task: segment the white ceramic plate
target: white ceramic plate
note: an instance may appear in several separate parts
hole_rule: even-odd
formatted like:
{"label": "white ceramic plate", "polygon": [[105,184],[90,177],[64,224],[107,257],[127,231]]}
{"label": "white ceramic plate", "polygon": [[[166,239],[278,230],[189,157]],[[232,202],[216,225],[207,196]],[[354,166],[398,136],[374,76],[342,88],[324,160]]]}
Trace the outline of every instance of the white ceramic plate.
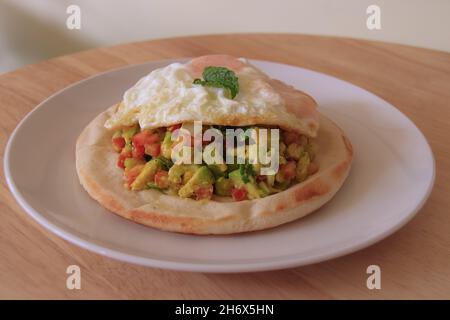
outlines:
{"label": "white ceramic plate", "polygon": [[203,272],[243,272],[285,268],[313,263],[343,255],[365,247],[391,234],[411,219],[424,203],[432,188],[435,172],[433,155],[423,135],[408,118],[387,102],[354,85],[323,74],[288,65],[259,61],[252,61],[271,76],[281,79],[310,94],[317,100],[321,111],[340,125],[349,136],[355,151],[353,166],[348,178],[334,199],[316,212],[302,219],[270,230],[230,236],[195,236],[165,232],[139,225],[108,212],[89,196],[79,184],[75,168],[75,142],[82,129],[100,112],[120,100],[123,92],[149,71],[175,61],[161,61],[126,67],[98,75],[64,89],[43,102],[22,120],[13,133],[7,146],[4,161],[5,176],[12,193],[27,213],[46,228],[69,241],[97,253],[125,261],[154,267]]}

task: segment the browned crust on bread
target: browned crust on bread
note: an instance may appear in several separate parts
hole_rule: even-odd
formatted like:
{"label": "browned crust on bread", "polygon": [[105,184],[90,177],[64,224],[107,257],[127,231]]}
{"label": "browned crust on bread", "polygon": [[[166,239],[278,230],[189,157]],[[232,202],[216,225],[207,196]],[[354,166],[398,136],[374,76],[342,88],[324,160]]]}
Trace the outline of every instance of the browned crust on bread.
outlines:
{"label": "browned crust on bread", "polygon": [[299,189],[295,191],[294,196],[295,202],[300,203],[309,200],[315,197],[321,196],[329,192],[330,192],[330,186],[325,183],[319,179],[317,179],[307,183],[303,188],[299,188]]}

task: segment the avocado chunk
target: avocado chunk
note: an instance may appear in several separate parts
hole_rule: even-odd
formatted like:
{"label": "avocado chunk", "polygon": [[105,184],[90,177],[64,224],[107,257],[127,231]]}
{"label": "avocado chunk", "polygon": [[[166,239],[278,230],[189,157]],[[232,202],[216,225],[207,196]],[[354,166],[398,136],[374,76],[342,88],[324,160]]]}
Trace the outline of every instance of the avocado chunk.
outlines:
{"label": "avocado chunk", "polygon": [[308,168],[311,161],[310,156],[308,152],[304,151],[301,155],[297,163],[296,173],[296,177],[299,182],[303,181],[307,178],[308,174]]}
{"label": "avocado chunk", "polygon": [[228,168],[226,164],[210,164],[212,165],[208,165],[208,167],[212,172],[216,178],[217,178],[221,177],[225,175]]}
{"label": "avocado chunk", "polygon": [[146,185],[150,182],[153,181],[155,175],[157,171],[160,167],[160,163],[155,159],[146,163],[144,167],[140,173],[131,185],[131,190],[135,191],[145,189]]}
{"label": "avocado chunk", "polygon": [[138,165],[145,164],[145,161],[140,159],[132,158],[126,158],[124,161],[124,165],[126,170],[128,170]]}
{"label": "avocado chunk", "polygon": [[137,125],[133,125],[135,126],[126,129],[122,131],[122,136],[125,140],[126,144],[131,144],[131,140],[134,135],[138,133],[139,129]]}
{"label": "avocado chunk", "polygon": [[165,134],[163,141],[161,145],[161,154],[164,158],[169,159],[171,159],[172,144],[171,137],[171,132],[167,131]]}
{"label": "avocado chunk", "polygon": [[255,182],[249,182],[245,184],[246,189],[248,193],[248,198],[251,199],[256,199],[261,197],[260,191]]}
{"label": "avocado chunk", "polygon": [[229,173],[229,177],[233,182],[235,187],[239,188],[245,185],[244,184],[244,183],[241,176],[239,169],[237,170],[235,170]]}
{"label": "avocado chunk", "polygon": [[258,183],[259,191],[261,197],[265,197],[269,195],[271,192],[270,188],[269,187],[266,183],[262,181],[263,182]]}
{"label": "avocado chunk", "polygon": [[168,178],[170,183],[174,184],[178,184],[182,183],[183,179],[183,174],[184,176],[187,172],[191,176],[195,175],[194,174],[200,166],[198,165],[173,165],[170,169],[168,173]]}
{"label": "avocado chunk", "polygon": [[184,198],[191,197],[194,193],[197,188],[211,185],[214,181],[214,177],[211,171],[205,166],[202,166],[196,170],[194,174],[182,188],[178,191],[179,196]]}
{"label": "avocado chunk", "polygon": [[234,186],[234,184],[232,180],[224,177],[220,177],[216,180],[215,185],[215,190],[218,195],[223,196],[229,196],[231,195],[231,191]]}
{"label": "avocado chunk", "polygon": [[185,170],[184,166],[180,165],[173,165],[168,172],[168,178],[170,183],[176,184],[181,183],[182,179],[182,175],[184,174]]}
{"label": "avocado chunk", "polygon": [[248,193],[248,198],[251,199],[256,199],[261,197],[260,192],[253,177],[248,177],[249,181],[249,182],[245,183],[242,176],[241,170],[238,169],[229,173],[229,177],[233,182],[235,187],[239,188],[241,187],[245,187]]}

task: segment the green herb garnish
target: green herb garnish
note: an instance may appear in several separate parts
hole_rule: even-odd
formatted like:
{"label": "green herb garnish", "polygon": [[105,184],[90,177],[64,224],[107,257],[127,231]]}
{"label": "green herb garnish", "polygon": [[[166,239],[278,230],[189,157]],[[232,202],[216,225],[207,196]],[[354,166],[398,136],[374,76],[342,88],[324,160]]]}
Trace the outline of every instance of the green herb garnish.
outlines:
{"label": "green herb garnish", "polygon": [[173,165],[172,161],[162,156],[160,156],[157,158],[156,159],[164,170],[168,171]]}
{"label": "green herb garnish", "polygon": [[147,187],[148,189],[152,189],[161,191],[161,187],[160,189],[154,182],[149,182],[148,184],[147,182]]}
{"label": "green herb garnish", "polygon": [[244,163],[246,164],[240,164],[239,167],[239,171],[241,176],[244,183],[246,183],[250,182],[249,176],[255,176],[255,172],[253,170],[253,165],[248,163]]}
{"label": "green herb garnish", "polygon": [[219,88],[225,88],[229,90],[231,95],[232,100],[239,92],[239,86],[238,79],[233,71],[223,67],[207,66],[203,71],[202,75],[204,79],[196,79],[192,82],[195,84],[199,84],[205,86],[209,86]]}

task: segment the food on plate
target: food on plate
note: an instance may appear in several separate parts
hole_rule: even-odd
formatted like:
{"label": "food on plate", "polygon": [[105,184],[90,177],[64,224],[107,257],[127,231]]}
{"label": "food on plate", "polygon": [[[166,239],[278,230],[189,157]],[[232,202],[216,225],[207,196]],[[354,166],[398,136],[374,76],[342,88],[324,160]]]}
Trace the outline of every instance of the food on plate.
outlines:
{"label": "food on plate", "polygon": [[153,71],[125,92],[122,100],[95,118],[79,136],[76,147],[76,164],[80,182],[90,195],[106,208],[124,217],[143,224],[165,230],[197,234],[222,234],[243,232],[270,228],[299,218],[317,209],[331,198],[341,186],[349,172],[353,152],[350,142],[340,128],[316,110],[317,105],[312,97],[280,81],[271,78],[244,59],[225,55],[211,55],[195,58],[185,63],[175,63]]}

